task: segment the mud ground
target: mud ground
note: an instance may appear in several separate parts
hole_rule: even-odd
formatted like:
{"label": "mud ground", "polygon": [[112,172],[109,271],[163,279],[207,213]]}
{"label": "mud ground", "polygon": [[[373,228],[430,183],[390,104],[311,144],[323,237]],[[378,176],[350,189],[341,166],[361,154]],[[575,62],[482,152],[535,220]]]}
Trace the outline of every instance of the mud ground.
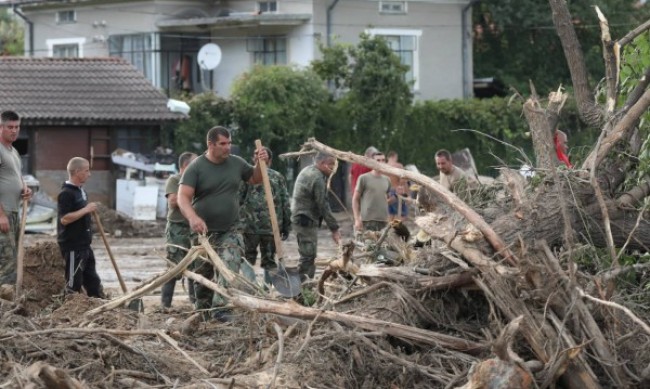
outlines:
{"label": "mud ground", "polygon": [[[106,231],[109,231],[107,239],[127,289],[131,290],[144,281],[167,270],[165,258],[165,239],[163,235],[156,237],[128,237],[124,236],[116,237],[110,232],[114,230],[110,220],[105,220],[103,224]],[[118,280],[100,235],[94,235],[93,240],[93,250],[95,254],[97,265],[97,270],[106,291],[111,298],[122,294]],[[330,231],[324,227],[319,230],[318,251],[317,262],[337,257],[337,246],[333,244]],[[43,250],[56,250],[56,237],[40,234],[26,234],[25,239],[25,246],[30,247],[39,244],[52,243],[43,246]],[[285,261],[288,266],[296,266],[298,258],[297,242],[293,232],[284,244]],[[173,306],[190,308],[187,291],[183,284],[178,281],[175,292]],[[343,239],[352,237],[352,224],[351,217],[346,213],[336,213],[335,216],[340,224]],[[158,307],[160,300],[160,290],[156,290],[152,293],[144,297],[145,309],[154,309]],[[258,260],[255,267],[259,277],[263,274]],[[53,280],[50,276],[48,283],[63,284],[64,280]],[[144,236],[150,235],[146,230]],[[157,224],[165,224],[162,220]],[[57,265],[52,263],[52,269]],[[164,227],[157,229],[164,231]]]}

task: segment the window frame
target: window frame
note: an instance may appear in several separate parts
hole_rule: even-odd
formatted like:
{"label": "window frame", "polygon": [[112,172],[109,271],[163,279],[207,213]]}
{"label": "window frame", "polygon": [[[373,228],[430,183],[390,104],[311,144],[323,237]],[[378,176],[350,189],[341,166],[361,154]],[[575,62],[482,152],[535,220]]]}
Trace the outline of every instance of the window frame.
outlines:
{"label": "window frame", "polygon": [[[56,11],[55,18],[56,20],[56,24],[73,24],[77,22],[77,15],[76,10],[72,9],[70,10],[62,10]],[[72,17],[72,19],[63,19],[62,20],[61,15],[64,14],[71,13]]]}
{"label": "window frame", "polygon": [[364,32],[372,36],[400,36],[398,37],[410,36],[415,39],[413,53],[413,65],[410,70],[412,74],[413,82],[412,88],[414,92],[418,92],[420,87],[420,50],[419,48],[422,35],[422,30],[408,29],[377,28],[367,29]]}
{"label": "window frame", "polygon": [[[392,1],[387,0],[387,1],[378,1],[379,7],[379,13],[387,15],[406,15],[408,12],[408,1]],[[386,10],[382,7],[389,4],[396,5],[401,5],[401,10],[392,10],[390,9]]]}
{"label": "window frame", "polygon": [[[280,65],[284,65],[288,64],[288,41],[286,36],[264,36],[262,37],[251,37],[247,38],[246,47],[247,51],[252,54],[252,60],[254,65],[258,64],[263,66]],[[265,60],[267,54],[272,54],[274,58],[273,63],[267,63]],[[280,50],[276,49],[280,40],[284,41],[284,49]],[[274,49],[275,50],[269,51],[266,45],[273,41]],[[277,61],[282,52],[284,55],[284,61],[282,62]],[[258,55],[263,57],[263,61],[258,61],[257,59]],[[257,46],[261,44],[261,48]]]}
{"label": "window frame", "polygon": [[64,38],[46,39],[46,45],[48,48],[48,57],[54,57],[54,46],[71,45],[75,44],[78,45],[78,58],[83,58],[83,47],[86,42],[86,38],[79,37],[81,38]]}
{"label": "window frame", "polygon": [[[279,11],[279,3],[280,2],[271,0],[272,1],[258,1],[256,2],[257,8],[257,12],[261,14],[262,13],[278,13]],[[275,10],[269,10],[263,11],[262,8],[263,3],[269,9],[270,9],[272,4],[275,6]]]}

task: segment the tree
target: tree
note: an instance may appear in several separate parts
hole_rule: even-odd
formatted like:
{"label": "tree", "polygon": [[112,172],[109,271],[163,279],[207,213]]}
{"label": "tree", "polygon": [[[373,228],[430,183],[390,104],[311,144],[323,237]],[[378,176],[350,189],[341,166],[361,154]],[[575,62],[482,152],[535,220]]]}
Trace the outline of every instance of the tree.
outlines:
{"label": "tree", "polygon": [[261,139],[263,143],[277,153],[293,150],[307,137],[313,136],[322,105],[327,100],[327,91],[322,82],[312,71],[298,69],[286,66],[258,66],[240,77],[233,86],[232,99],[237,127],[237,140],[244,150],[251,151],[254,146],[255,139]]}
{"label": "tree", "polygon": [[383,37],[361,34],[360,41],[356,46],[336,45],[330,48],[320,48],[323,52],[323,59],[314,61],[312,67],[323,79],[331,82],[334,87],[334,117],[347,119],[338,121],[327,139],[334,144],[343,144],[351,148],[364,149],[371,144],[380,147],[387,146],[387,140],[395,133],[403,129],[404,121],[412,100],[411,88],[405,77],[408,67],[402,64],[398,56],[392,51]]}
{"label": "tree", "polygon": [[15,17],[9,13],[8,8],[0,8],[0,55],[23,55],[24,51],[24,30],[21,22],[17,21]]}
{"label": "tree", "polygon": [[190,106],[190,110],[189,119],[166,127],[169,139],[169,143],[173,145],[175,152],[179,154],[185,151],[189,151],[200,153],[206,149],[206,135],[208,130],[213,127],[218,125],[228,127],[232,127],[233,119],[233,110],[231,102],[221,98],[212,93],[203,93],[191,97],[187,102]]}
{"label": "tree", "polygon": [[[502,0],[500,1],[484,1],[475,5],[473,13],[474,29],[474,72],[477,77],[495,76],[522,92],[528,90],[528,81],[533,80],[538,90],[546,92],[555,88],[560,84],[567,86],[571,85],[570,73],[563,56],[562,47],[554,28],[552,17],[545,2],[533,0]],[[600,46],[600,32],[597,18],[593,10],[593,2],[570,2],[572,16],[570,21],[582,46],[590,82],[594,84],[600,80],[604,71]],[[604,14],[608,15],[613,34],[618,36],[650,17],[650,7],[636,7],[638,0],[601,0],[596,2]]]}

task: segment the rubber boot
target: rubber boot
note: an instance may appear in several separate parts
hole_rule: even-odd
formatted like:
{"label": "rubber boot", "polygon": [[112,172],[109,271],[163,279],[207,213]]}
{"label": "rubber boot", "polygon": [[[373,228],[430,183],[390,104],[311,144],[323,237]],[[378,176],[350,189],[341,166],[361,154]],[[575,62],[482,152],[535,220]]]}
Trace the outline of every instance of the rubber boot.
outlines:
{"label": "rubber boot", "polygon": [[173,298],[176,281],[176,279],[172,279],[165,283],[161,289],[161,306],[164,308],[170,308]]}

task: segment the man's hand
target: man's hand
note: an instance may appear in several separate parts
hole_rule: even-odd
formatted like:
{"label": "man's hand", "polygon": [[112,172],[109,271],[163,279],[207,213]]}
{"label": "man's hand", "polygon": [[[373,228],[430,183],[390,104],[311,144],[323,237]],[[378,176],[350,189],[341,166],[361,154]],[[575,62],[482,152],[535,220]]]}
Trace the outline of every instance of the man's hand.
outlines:
{"label": "man's hand", "polygon": [[288,239],[289,235],[289,231],[285,230],[282,230],[281,233],[281,239],[282,241],[286,241]]}
{"label": "man's hand", "polygon": [[190,226],[192,230],[198,233],[203,234],[207,233],[207,226],[203,219],[198,216],[193,216],[189,221]]}
{"label": "man's hand", "polygon": [[265,149],[264,148],[260,148],[262,149],[255,150],[255,160],[256,162],[260,160],[264,161],[268,166],[269,158],[269,157]]}
{"label": "man's hand", "polygon": [[92,202],[90,203],[89,203],[84,207],[87,213],[91,213],[97,211],[98,205],[98,203],[96,202]]}
{"label": "man's hand", "polygon": [[21,194],[21,198],[24,199],[29,199],[31,198],[33,193],[31,189],[29,187],[25,186],[22,191]]}
{"label": "man's hand", "polygon": [[1,214],[3,215],[0,215],[0,232],[5,233],[7,233],[9,230],[9,222],[8,218],[5,214]]}
{"label": "man's hand", "polygon": [[335,230],[337,231],[332,231],[332,237],[333,241],[337,244],[339,244],[341,236],[340,231],[341,230]]}

